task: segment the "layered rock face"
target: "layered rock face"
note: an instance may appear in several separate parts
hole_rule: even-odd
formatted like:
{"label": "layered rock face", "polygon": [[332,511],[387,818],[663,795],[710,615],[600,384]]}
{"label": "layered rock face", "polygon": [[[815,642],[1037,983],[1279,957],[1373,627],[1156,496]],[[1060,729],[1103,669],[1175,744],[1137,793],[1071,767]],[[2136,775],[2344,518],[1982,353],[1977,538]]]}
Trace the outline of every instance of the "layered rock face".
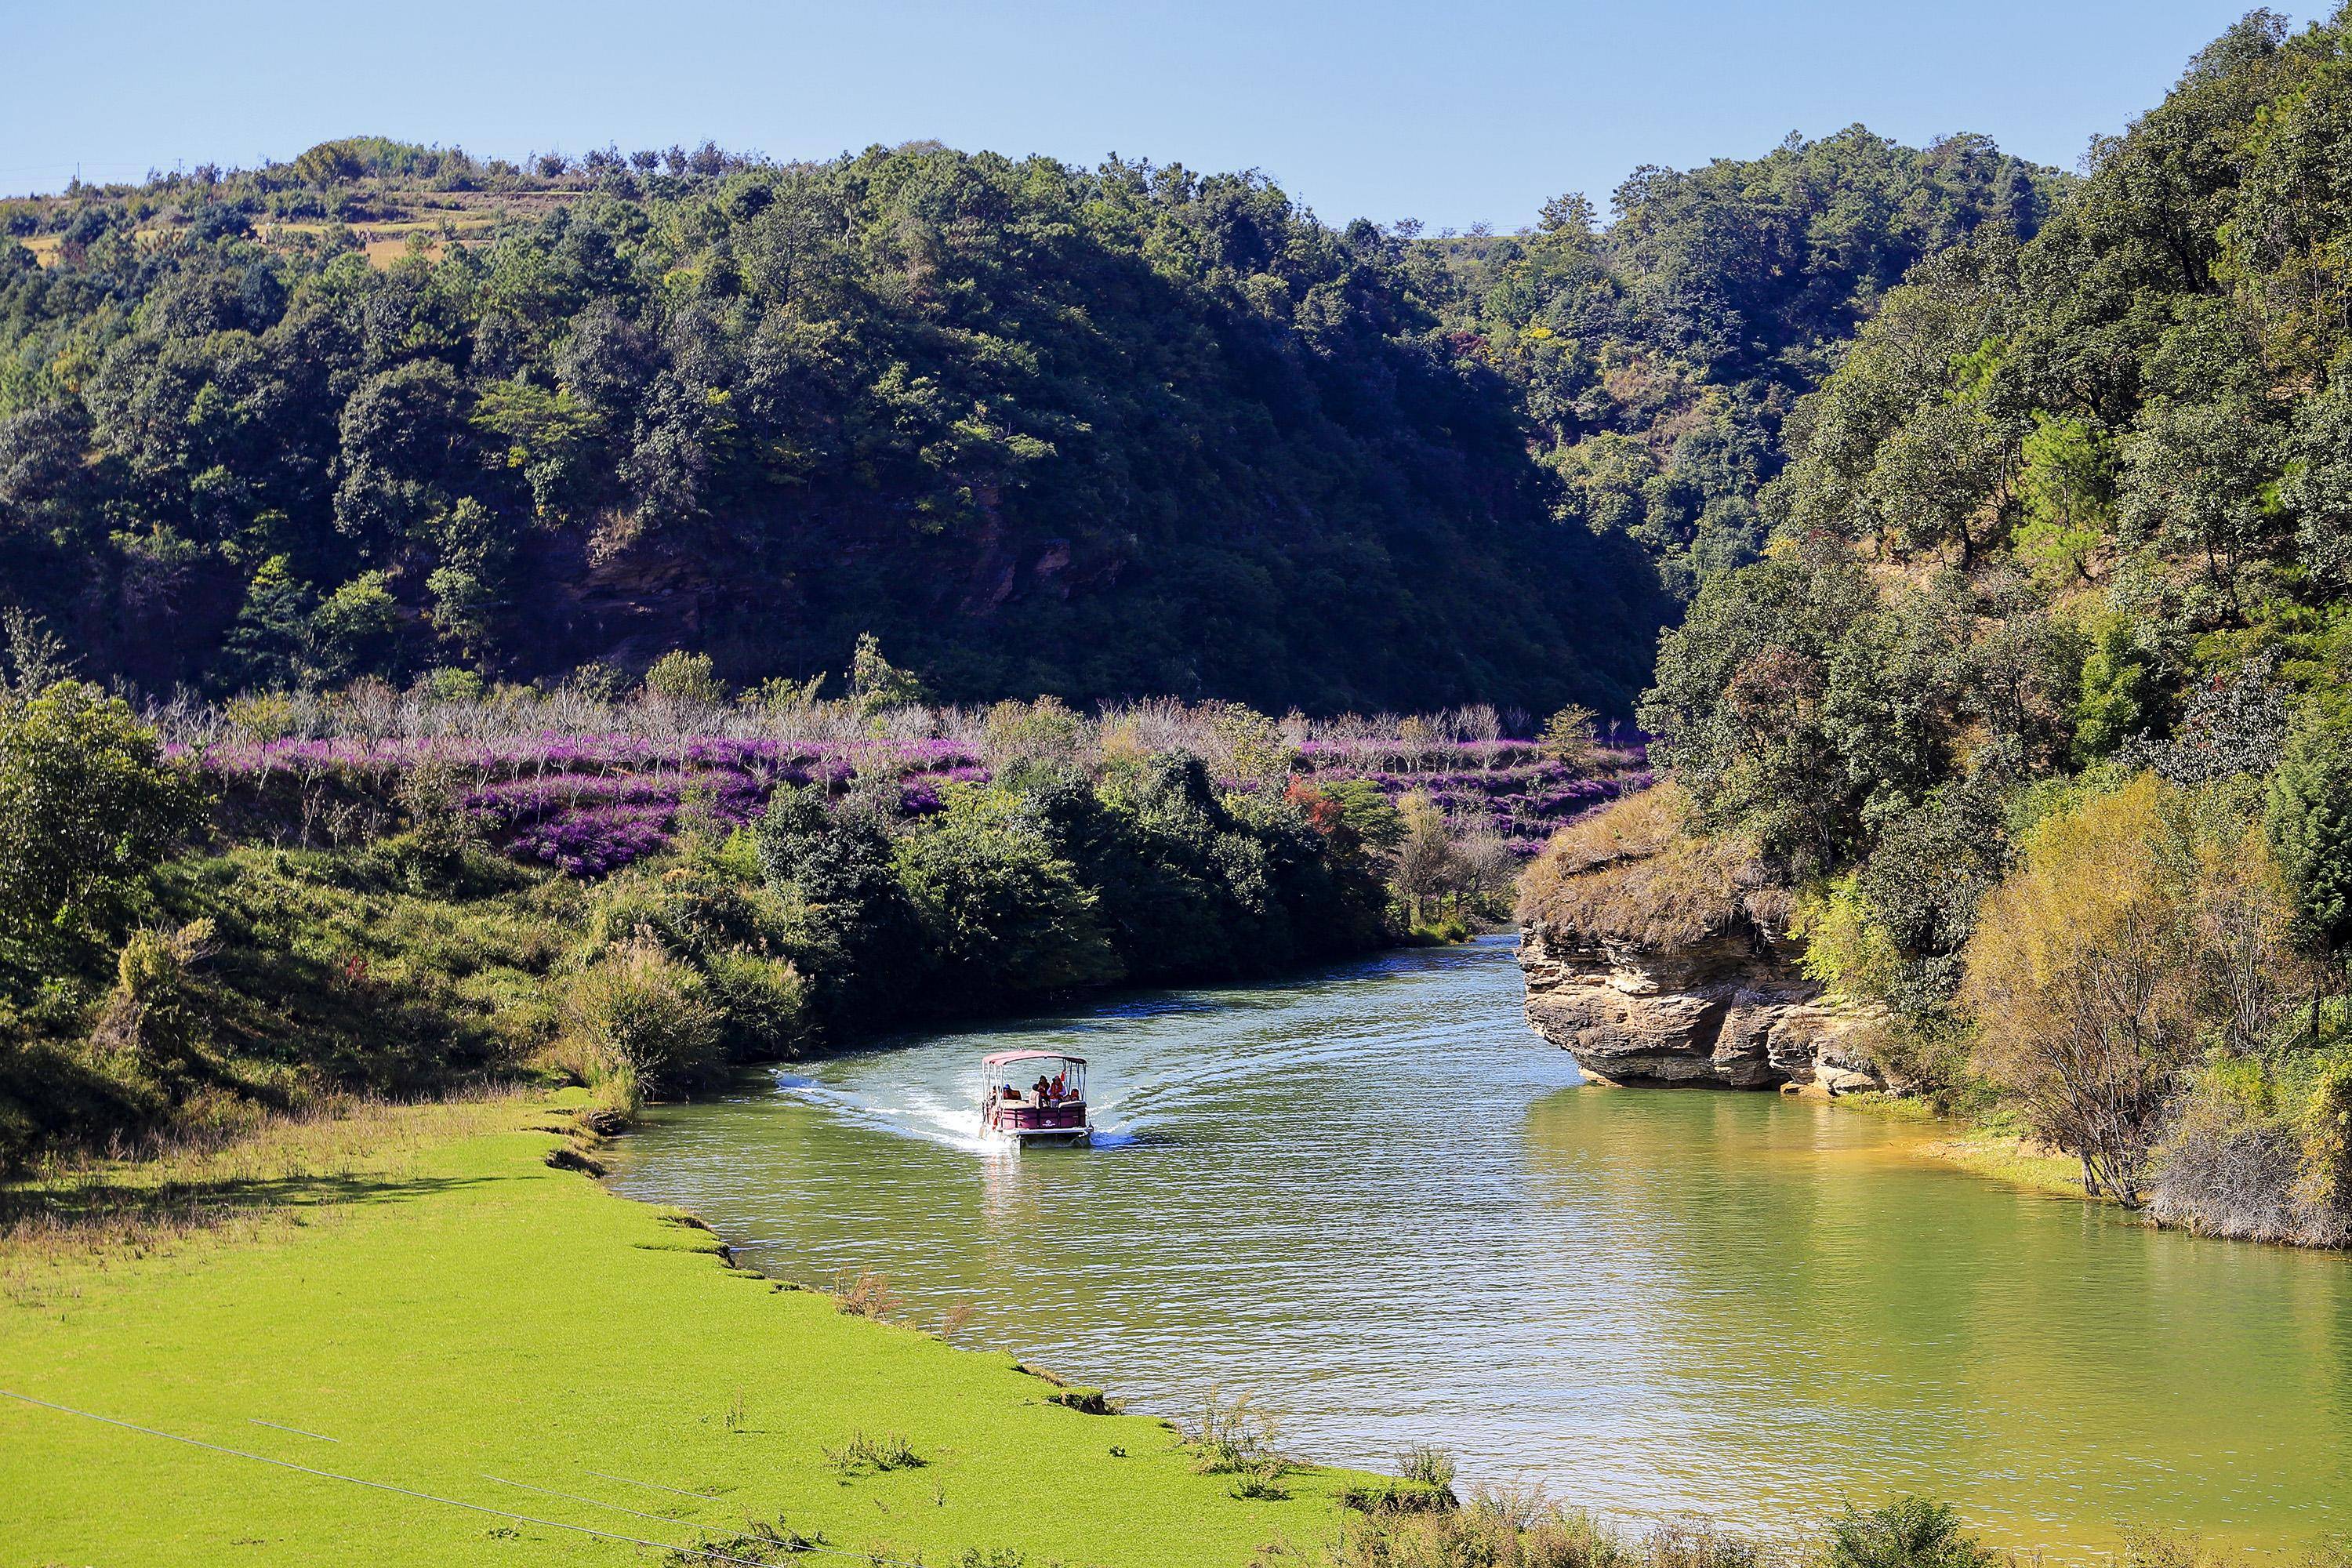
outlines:
{"label": "layered rock face", "polygon": [[1586,1076],[1609,1083],[1690,1085],[1835,1094],[1886,1087],[1866,1051],[1866,1037],[1882,1015],[1827,1000],[1768,936],[1744,924],[1663,950],[1579,933],[1536,919],[1525,926],[1518,954],[1528,986],[1527,1016],[1538,1034],[1573,1055]]}

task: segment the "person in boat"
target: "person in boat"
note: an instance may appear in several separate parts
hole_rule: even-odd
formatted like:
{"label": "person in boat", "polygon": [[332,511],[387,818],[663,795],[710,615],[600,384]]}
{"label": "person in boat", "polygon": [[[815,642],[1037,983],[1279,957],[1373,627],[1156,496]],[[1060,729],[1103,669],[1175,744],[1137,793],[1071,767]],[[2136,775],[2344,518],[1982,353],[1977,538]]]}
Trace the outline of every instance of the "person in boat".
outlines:
{"label": "person in boat", "polygon": [[1042,1107],[1047,1103],[1050,1088],[1049,1080],[1042,1072],[1034,1088],[1036,1104]]}
{"label": "person in boat", "polygon": [[1058,1073],[1052,1078],[1049,1092],[1053,1100],[1058,1102],[1066,1098],[1066,1078],[1064,1074]]}

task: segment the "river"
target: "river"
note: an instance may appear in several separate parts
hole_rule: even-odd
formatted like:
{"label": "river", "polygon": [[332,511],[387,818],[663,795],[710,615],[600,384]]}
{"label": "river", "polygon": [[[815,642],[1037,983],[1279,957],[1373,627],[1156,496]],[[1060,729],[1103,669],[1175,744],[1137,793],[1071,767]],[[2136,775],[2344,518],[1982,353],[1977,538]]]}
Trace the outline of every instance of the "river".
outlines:
{"label": "river", "polygon": [[[1571,1061],[1527,1030],[1509,938],[1384,956],[1277,984],[1135,994],[1053,1016],[925,1036],[775,1075],[732,1097],[658,1110],[618,1148],[617,1188],[701,1214],[756,1268],[812,1285],[879,1269],[921,1325],[968,1304],[964,1342],[1003,1347],[1179,1418],[1213,1384],[1276,1405],[1297,1453],[1386,1469],[1412,1443],[1452,1449],[1466,1480],[1530,1484],[1629,1522],[1683,1513],[1779,1532],[1908,1489],[1950,1499],[1995,1541],[2071,1556],[2133,1522],[2200,1531],[2213,1543],[2277,1546],[2352,1528],[2352,1261],[2151,1231],[2110,1210],[2017,1191],[1924,1162],[1920,1129],[1851,1109],[1763,1094],[1582,1088]],[[981,1056],[1017,1046],[1088,1056],[1098,1146],[999,1154],[971,1136]]]}

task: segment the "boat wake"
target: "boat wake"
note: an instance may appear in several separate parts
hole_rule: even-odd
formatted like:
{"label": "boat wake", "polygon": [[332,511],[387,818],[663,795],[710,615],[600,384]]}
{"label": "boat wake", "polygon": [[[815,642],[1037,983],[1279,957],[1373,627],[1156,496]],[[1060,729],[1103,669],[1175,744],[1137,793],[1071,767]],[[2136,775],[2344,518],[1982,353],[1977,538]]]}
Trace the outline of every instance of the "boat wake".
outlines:
{"label": "boat wake", "polygon": [[[919,1085],[892,1085],[887,1092],[856,1089],[789,1071],[777,1071],[772,1078],[777,1089],[793,1100],[815,1107],[852,1125],[971,1153],[997,1156],[1017,1152],[1012,1141],[980,1132],[973,1107],[979,1093],[954,1096]],[[1099,1149],[1127,1148],[1148,1141],[1148,1128],[1159,1118],[1151,1113],[1132,1114],[1127,1109],[1136,1098],[1149,1099],[1150,1090],[1164,1086],[1150,1085],[1141,1091],[1096,1107],[1092,1147]]]}

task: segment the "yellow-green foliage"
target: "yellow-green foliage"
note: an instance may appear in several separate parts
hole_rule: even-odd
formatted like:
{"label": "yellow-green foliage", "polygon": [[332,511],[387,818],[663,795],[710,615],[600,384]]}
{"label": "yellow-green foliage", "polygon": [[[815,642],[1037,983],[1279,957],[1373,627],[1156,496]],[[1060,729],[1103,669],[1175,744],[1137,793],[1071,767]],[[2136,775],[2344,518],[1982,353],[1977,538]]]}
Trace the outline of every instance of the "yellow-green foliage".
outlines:
{"label": "yellow-green foliage", "polygon": [[148,1067],[178,1068],[190,1065],[208,1034],[205,1007],[192,974],[192,968],[213,951],[215,926],[210,919],[200,919],[172,933],[145,929],[132,933],[118,955],[117,981],[92,1041],[101,1049],[130,1052]]}
{"label": "yellow-green foliage", "polygon": [[1870,906],[1859,890],[1857,875],[1848,874],[1806,890],[1796,899],[1790,933],[1805,943],[1799,963],[1805,975],[1828,990],[1857,998],[1884,997],[1901,958],[1883,927],[1873,918]]}
{"label": "yellow-green foliage", "polygon": [[2202,1047],[2242,1056],[2263,1046],[2284,1012],[2293,966],[2291,903],[2276,864],[2233,791],[2189,792],[2143,773],[2116,791],[2083,799],[2045,817],[2027,834],[2019,865],[1986,900],[1967,952],[1961,1001],[1978,1023],[1979,1064],[1990,1080],[2021,1102],[2040,1135],[2082,1156],[2089,1181],[2132,1202],[2158,1114]]}
{"label": "yellow-green foliage", "polygon": [[2352,1050],[2342,1050],[2319,1065],[2303,1099],[2299,1120],[2300,1169],[2294,1197],[2306,1208],[2352,1209]]}

